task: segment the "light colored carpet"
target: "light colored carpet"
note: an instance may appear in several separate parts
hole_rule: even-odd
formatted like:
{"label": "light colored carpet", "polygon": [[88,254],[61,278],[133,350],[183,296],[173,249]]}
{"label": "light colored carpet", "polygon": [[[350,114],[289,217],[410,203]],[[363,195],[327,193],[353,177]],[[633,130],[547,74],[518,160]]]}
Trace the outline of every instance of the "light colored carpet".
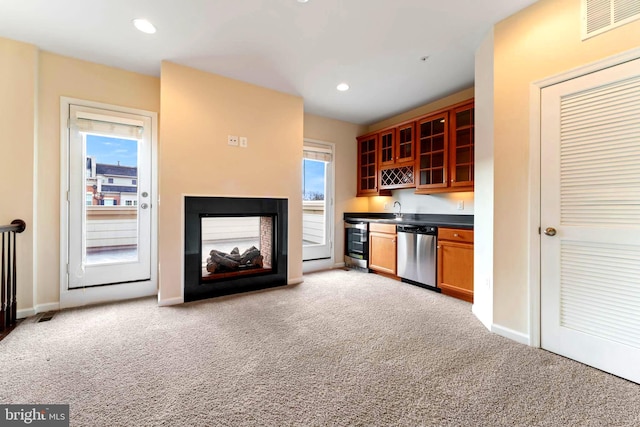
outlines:
{"label": "light colored carpet", "polygon": [[0,403],[70,403],[72,426],[567,426],[640,426],[640,386],[550,353],[528,347],[489,333],[473,316],[469,304],[423,289],[365,273],[337,270],[307,275],[302,285],[161,308],[153,298],[59,312],[51,322],[37,323],[28,318],[0,344]]}

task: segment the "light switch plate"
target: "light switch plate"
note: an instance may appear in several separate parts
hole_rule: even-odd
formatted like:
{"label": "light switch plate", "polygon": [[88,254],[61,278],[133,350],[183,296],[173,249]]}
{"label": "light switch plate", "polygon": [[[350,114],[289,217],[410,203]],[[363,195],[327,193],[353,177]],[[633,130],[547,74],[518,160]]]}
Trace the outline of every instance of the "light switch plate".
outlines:
{"label": "light switch plate", "polygon": [[248,144],[248,138],[246,137],[240,137],[239,140],[240,147],[245,148],[247,148]]}

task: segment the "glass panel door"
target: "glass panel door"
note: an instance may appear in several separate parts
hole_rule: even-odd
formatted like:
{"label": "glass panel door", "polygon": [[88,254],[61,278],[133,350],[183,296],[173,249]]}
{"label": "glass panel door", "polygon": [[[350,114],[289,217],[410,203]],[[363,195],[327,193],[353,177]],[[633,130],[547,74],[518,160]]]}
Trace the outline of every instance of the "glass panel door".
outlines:
{"label": "glass panel door", "polygon": [[150,201],[151,167],[150,119],[146,117],[72,105],[70,109],[69,152],[69,267],[69,289],[149,280],[151,276],[151,205]]}
{"label": "glass panel door", "polygon": [[332,184],[330,186],[332,161],[332,150],[330,146],[324,147],[309,147],[305,146],[303,162],[303,183],[302,187],[303,195],[303,260],[323,259],[331,257],[331,239],[332,191]]}

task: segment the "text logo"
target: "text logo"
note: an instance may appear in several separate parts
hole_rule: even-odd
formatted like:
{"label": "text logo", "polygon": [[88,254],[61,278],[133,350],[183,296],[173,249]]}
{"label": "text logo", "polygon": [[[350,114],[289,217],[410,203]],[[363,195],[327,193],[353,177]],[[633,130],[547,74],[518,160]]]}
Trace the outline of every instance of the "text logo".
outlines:
{"label": "text logo", "polygon": [[51,427],[69,427],[69,404],[33,405],[29,404],[21,405],[14,404],[10,405],[0,405],[0,426],[28,426]]}

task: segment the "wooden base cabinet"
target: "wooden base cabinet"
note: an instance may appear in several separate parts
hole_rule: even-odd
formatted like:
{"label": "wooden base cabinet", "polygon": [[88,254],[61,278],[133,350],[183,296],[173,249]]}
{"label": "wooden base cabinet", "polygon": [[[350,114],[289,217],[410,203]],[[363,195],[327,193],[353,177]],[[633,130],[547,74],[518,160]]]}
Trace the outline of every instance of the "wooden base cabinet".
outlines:
{"label": "wooden base cabinet", "polygon": [[369,269],[386,274],[395,275],[397,271],[396,266],[397,249],[396,226],[392,224],[383,224],[371,223],[369,235]]}
{"label": "wooden base cabinet", "polygon": [[441,290],[443,294],[461,299],[473,303],[473,230],[445,228],[438,228],[438,240],[437,253],[438,261],[437,278],[438,286]]}

